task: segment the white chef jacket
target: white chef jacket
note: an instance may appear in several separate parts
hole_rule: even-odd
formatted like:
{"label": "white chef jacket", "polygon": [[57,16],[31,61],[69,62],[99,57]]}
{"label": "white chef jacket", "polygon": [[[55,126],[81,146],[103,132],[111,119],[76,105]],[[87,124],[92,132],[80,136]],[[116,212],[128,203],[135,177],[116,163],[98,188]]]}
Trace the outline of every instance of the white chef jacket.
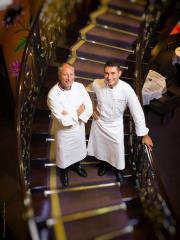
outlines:
{"label": "white chef jacket", "polygon": [[138,99],[134,91],[130,85],[123,81],[119,80],[118,84],[111,89],[107,85],[104,79],[96,79],[92,85],[92,89],[95,93],[97,98],[97,109],[100,113],[100,116],[98,120],[93,120],[92,122],[89,140],[88,145],[88,155],[93,156],[100,160],[106,161],[117,169],[121,170],[125,168],[124,145],[124,137],[123,118],[123,114],[127,106],[128,106],[132,116],[135,124],[136,134],[139,136],[143,136],[147,134],[149,130],[146,126],[145,121],[144,114],[142,108]]}
{"label": "white chef jacket", "polygon": [[[64,90],[60,88],[58,83],[52,87],[48,94],[47,104],[51,112],[55,129],[56,161],[57,166],[61,168],[65,168],[85,158],[87,154],[86,146],[85,133],[85,128],[84,123],[86,123],[92,114],[92,104],[89,96],[84,86],[80,83],[74,82],[70,90]],[[76,111],[81,104],[85,104],[85,111],[80,115],[78,120],[77,112]],[[62,114],[63,111],[67,113],[67,115]]]}

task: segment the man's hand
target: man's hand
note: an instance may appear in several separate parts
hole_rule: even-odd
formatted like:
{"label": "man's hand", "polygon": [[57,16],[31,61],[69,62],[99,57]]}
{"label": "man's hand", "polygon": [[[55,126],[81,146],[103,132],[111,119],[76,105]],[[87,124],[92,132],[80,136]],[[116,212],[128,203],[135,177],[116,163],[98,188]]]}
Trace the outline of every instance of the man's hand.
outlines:
{"label": "man's hand", "polygon": [[92,116],[94,120],[98,120],[100,116],[100,114],[96,108],[95,109],[94,107]]}
{"label": "man's hand", "polygon": [[153,143],[151,138],[148,134],[144,136],[143,136],[142,140],[142,144],[145,144],[148,148],[151,152],[152,151]]}
{"label": "man's hand", "polygon": [[76,111],[78,116],[78,117],[84,112],[85,108],[84,104],[81,104]]}

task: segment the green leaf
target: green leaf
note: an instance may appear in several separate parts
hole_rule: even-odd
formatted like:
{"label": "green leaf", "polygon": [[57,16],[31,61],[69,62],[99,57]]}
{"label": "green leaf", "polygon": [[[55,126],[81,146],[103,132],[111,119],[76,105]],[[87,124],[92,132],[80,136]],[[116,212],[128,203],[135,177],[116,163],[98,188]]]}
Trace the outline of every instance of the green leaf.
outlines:
{"label": "green leaf", "polygon": [[15,50],[15,52],[19,51],[23,49],[24,49],[25,46],[27,41],[27,36],[23,37],[20,39],[18,44]]}

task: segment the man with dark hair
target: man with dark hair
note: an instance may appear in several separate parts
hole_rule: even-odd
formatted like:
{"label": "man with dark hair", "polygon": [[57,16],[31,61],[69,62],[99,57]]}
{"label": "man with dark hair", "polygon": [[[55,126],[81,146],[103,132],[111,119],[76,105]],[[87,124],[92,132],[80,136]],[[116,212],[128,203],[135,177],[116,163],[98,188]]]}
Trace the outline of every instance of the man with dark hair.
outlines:
{"label": "man with dark hair", "polygon": [[56,158],[56,163],[60,173],[60,179],[63,186],[67,187],[69,183],[68,180],[68,175],[67,171],[68,167],[77,172],[80,176],[84,177],[88,176],[84,169],[80,165],[80,161],[84,159],[87,155],[85,135],[85,127],[84,125],[88,120],[92,113],[92,104],[89,96],[84,86],[80,83],[74,82],[75,74],[73,66],[67,63],[63,63],[58,70],[58,74],[59,82],[52,87],[48,94],[47,103],[52,115],[55,129]]}
{"label": "man with dark hair", "polygon": [[104,67],[104,79],[96,79],[91,86],[93,91],[94,91],[97,99],[97,103],[94,107],[93,118],[88,146],[88,154],[95,157],[101,161],[102,161],[98,170],[98,174],[101,176],[104,175],[107,169],[105,164],[108,163],[114,167],[116,175],[118,181],[123,182],[123,177],[121,171],[125,168],[124,147],[124,140],[123,117],[124,112],[127,106],[129,109],[134,121],[137,136],[142,136],[142,143],[147,145],[150,150],[153,145],[152,141],[148,134],[149,129],[146,127],[144,115],[142,108],[138,99],[134,91],[130,85],[120,79],[122,74],[122,70],[119,65],[115,62],[107,62]]}

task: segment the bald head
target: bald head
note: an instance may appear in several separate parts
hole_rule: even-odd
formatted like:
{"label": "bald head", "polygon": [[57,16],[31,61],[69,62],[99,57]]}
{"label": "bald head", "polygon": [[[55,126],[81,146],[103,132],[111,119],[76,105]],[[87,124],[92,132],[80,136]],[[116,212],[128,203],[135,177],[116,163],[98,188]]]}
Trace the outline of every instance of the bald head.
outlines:
{"label": "bald head", "polygon": [[58,76],[60,84],[65,90],[67,90],[71,89],[71,87],[74,81],[75,75],[74,67],[71,64],[67,63],[63,63],[63,64],[59,66],[58,71]]}

